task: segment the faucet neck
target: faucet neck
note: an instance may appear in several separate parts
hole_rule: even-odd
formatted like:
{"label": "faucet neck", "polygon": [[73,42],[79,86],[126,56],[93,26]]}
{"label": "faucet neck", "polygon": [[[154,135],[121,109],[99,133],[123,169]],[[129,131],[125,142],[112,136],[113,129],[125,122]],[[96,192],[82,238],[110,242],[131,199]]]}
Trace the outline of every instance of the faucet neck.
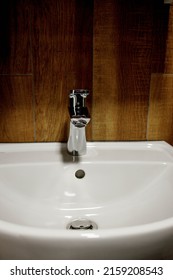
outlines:
{"label": "faucet neck", "polygon": [[67,148],[69,153],[74,156],[78,156],[85,155],[86,153],[86,137],[85,126],[81,127],[76,127],[71,121],[70,124],[70,129],[69,136],[67,144]]}
{"label": "faucet neck", "polygon": [[86,139],[85,128],[88,123],[89,123],[90,119],[89,113],[87,108],[85,105],[85,100],[88,95],[89,95],[89,91],[85,89],[75,89],[70,92],[69,96],[70,102],[69,101],[69,106],[70,120],[71,118],[70,125],[70,130],[68,142],[67,144],[68,152],[74,156],[74,155],[78,156],[83,155],[86,153]]}

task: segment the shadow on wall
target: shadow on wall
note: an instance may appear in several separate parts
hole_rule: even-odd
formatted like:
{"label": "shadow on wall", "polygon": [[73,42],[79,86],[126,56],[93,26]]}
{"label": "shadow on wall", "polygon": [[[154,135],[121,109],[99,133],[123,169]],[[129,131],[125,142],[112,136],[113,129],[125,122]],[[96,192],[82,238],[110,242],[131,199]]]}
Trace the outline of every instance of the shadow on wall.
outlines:
{"label": "shadow on wall", "polygon": [[8,61],[10,50],[10,43],[11,33],[10,26],[11,26],[10,22],[11,18],[10,13],[11,15],[11,9],[15,9],[16,7],[16,1],[14,0],[1,0],[0,7],[0,57],[1,63],[5,63],[7,59]]}

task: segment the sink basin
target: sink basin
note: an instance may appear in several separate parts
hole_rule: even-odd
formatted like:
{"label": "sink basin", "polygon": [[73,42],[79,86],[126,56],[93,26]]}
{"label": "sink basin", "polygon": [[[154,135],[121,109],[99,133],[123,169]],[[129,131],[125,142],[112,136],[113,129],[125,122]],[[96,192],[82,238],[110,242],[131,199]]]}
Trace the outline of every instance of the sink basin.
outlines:
{"label": "sink basin", "polygon": [[0,259],[166,259],[173,259],[173,147],[162,141],[155,142],[93,142],[87,143],[87,155],[80,157],[73,157],[66,152],[66,143],[0,144]]}

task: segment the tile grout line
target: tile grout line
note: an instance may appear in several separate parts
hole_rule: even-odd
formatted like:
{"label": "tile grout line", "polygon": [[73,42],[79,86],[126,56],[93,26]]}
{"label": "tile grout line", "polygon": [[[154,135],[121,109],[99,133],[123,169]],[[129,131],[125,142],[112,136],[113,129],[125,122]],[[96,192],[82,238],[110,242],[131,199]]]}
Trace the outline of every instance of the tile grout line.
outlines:
{"label": "tile grout line", "polygon": [[32,109],[33,119],[34,135],[34,142],[36,142],[37,135],[36,134],[36,114],[35,110],[36,106],[35,93],[34,78],[34,74],[33,57],[33,52],[32,35],[32,27],[31,23],[32,21],[31,8],[30,6],[29,13],[29,31],[30,47],[31,64],[32,78]]}
{"label": "tile grout line", "polygon": [[151,72],[150,79],[149,90],[148,105],[147,119],[146,134],[146,141],[148,141],[149,127],[149,122],[150,116],[149,118],[150,112],[150,106],[151,92],[151,86],[152,74]]}

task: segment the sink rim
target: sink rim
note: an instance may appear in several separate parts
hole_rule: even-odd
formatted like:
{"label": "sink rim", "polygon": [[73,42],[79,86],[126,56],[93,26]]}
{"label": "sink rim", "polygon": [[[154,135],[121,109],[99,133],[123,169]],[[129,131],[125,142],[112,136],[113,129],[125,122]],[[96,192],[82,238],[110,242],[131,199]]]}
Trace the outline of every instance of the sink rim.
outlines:
{"label": "sink rim", "polygon": [[[108,140],[106,141],[87,141],[87,147],[90,148],[95,147],[105,149],[113,147],[114,147],[114,149],[116,144],[116,149],[119,148],[126,148],[138,150],[142,147],[145,148],[152,148],[156,149],[164,148],[164,150],[172,150],[172,146],[167,142],[163,140],[150,140],[152,141],[143,140],[121,141]],[[3,152],[24,152],[29,150],[30,151],[44,151],[48,149],[50,151],[60,151],[64,148],[66,151],[67,149],[67,143],[65,142],[25,142],[27,143],[20,142],[12,143],[8,142],[10,143],[0,143],[0,153]],[[87,156],[87,154],[85,155],[77,157],[81,159]],[[68,151],[67,153],[70,157],[72,156],[68,154]]]}

